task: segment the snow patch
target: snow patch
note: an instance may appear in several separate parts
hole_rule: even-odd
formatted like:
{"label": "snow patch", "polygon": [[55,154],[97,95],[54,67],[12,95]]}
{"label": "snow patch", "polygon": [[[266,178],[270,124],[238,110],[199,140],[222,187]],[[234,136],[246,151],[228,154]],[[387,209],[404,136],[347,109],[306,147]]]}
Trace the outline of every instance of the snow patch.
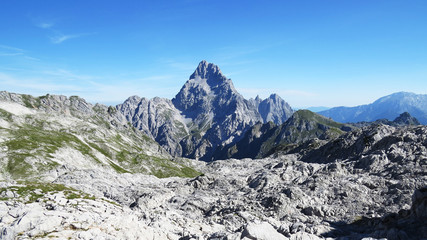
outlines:
{"label": "snow patch", "polygon": [[31,114],[35,114],[37,112],[34,110],[32,110],[17,103],[9,102],[0,102],[0,108],[8,112],[18,116],[23,115]]}

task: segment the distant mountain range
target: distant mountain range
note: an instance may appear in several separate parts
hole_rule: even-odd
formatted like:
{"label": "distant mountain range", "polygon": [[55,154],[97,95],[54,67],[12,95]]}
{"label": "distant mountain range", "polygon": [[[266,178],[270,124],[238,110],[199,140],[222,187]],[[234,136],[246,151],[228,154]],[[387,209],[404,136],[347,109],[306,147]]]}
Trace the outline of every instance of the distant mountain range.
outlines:
{"label": "distant mountain range", "polygon": [[427,124],[427,94],[418,94],[406,92],[399,92],[381,98],[370,104],[353,107],[335,107],[324,111],[320,111],[319,114],[332,119],[338,122],[348,123],[349,122],[363,122],[361,121],[369,122],[381,119],[385,119],[392,120],[399,116],[402,112],[407,112],[419,120],[422,125]]}
{"label": "distant mountain range", "polygon": [[[313,139],[324,141],[332,139],[351,129],[368,125],[379,119],[382,124],[388,124],[402,113],[407,112],[407,116],[402,117],[402,124],[418,124],[417,118],[422,124],[427,124],[427,95],[420,95],[402,92],[383,97],[371,104],[354,107],[338,107],[322,111],[317,114],[305,109],[295,112],[288,103],[276,94],[272,94],[266,99],[256,98],[246,99],[236,91],[231,80],[222,74],[218,66],[202,60],[173,100],[157,97],[150,99],[133,96],[117,106],[90,105],[80,98],[50,95],[34,97],[28,95],[3,92],[0,100],[19,104],[30,109],[71,113],[77,118],[86,120],[103,119],[119,131],[128,126],[132,126],[141,134],[147,136],[161,146],[168,153],[169,157],[183,157],[208,161],[227,158],[262,157],[277,151],[296,151],[301,144]],[[109,160],[118,165],[115,158],[113,153]]]}

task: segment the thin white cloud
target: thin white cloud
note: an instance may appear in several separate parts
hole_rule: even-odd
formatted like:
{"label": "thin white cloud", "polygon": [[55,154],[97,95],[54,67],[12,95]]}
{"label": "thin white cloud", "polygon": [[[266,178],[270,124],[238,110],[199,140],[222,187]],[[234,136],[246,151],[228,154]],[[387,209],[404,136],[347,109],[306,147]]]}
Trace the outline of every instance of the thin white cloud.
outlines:
{"label": "thin white cloud", "polygon": [[26,55],[26,51],[20,48],[18,48],[6,45],[1,45],[0,43],[0,57],[15,57],[17,56],[22,57],[28,60],[39,61],[39,59]]}
{"label": "thin white cloud", "polygon": [[36,61],[42,61],[40,59],[25,55],[24,54],[24,58],[29,60]]}
{"label": "thin white cloud", "polygon": [[62,35],[56,35],[52,37],[50,37],[51,42],[55,44],[59,44],[65,41],[73,38],[77,38],[81,36],[79,35],[64,35],[60,34]]}
{"label": "thin white cloud", "polygon": [[24,52],[24,50],[19,48],[9,46],[5,45],[1,45],[0,43],[0,48],[8,50],[10,50],[18,52]]}
{"label": "thin white cloud", "polygon": [[54,26],[54,23],[50,22],[42,22],[35,25],[38,27],[44,29],[48,29]]}
{"label": "thin white cloud", "polygon": [[64,34],[60,31],[55,28],[54,29],[55,24],[54,21],[45,21],[47,20],[39,21],[35,21],[33,20],[36,27],[43,29],[44,29],[52,34],[48,37],[53,44],[59,44],[71,39],[79,38],[80,37],[95,34],[93,33],[88,33],[68,34]]}
{"label": "thin white cloud", "polygon": [[59,32],[55,32],[57,33],[55,35],[50,37],[51,42],[55,44],[59,44],[70,39],[80,38],[81,37],[96,34],[94,33],[88,33],[72,34],[66,35]]}
{"label": "thin white cloud", "polygon": [[6,53],[0,52],[0,56],[19,56],[24,54],[20,52],[16,53]]}

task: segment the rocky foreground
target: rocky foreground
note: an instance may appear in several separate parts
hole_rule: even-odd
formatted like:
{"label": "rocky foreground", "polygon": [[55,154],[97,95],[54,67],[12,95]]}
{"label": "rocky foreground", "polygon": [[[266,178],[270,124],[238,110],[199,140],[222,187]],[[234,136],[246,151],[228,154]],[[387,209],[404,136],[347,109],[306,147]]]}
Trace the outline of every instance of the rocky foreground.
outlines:
{"label": "rocky foreground", "polygon": [[136,173],[118,173],[110,169],[80,169],[62,166],[39,177],[40,183],[32,182],[2,181],[0,191],[0,239],[193,239],[412,239],[427,239],[427,126],[405,127],[394,127],[379,124],[355,130],[320,146],[306,154],[279,154],[263,159],[231,159],[207,163],[193,160],[192,165],[203,174],[195,178],[160,178]]}

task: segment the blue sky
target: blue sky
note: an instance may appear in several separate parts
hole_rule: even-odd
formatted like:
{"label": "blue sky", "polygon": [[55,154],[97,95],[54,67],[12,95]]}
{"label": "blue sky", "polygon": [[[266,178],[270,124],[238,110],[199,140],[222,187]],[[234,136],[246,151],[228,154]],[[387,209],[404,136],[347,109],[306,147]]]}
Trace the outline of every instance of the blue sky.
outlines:
{"label": "blue sky", "polygon": [[202,0],[162,1],[86,1],[28,0],[24,1],[2,1],[0,9],[0,90],[36,95],[55,94],[82,96],[92,103],[118,104],[133,94],[150,98],[156,96],[173,98],[202,59],[217,64],[225,75],[232,79],[237,90],[247,98],[259,95],[263,98],[268,97],[270,93],[277,93],[294,107],[321,106],[351,106],[370,103],[380,97],[394,92],[403,91],[427,94],[427,1],[362,0],[262,1],[206,1]]}

